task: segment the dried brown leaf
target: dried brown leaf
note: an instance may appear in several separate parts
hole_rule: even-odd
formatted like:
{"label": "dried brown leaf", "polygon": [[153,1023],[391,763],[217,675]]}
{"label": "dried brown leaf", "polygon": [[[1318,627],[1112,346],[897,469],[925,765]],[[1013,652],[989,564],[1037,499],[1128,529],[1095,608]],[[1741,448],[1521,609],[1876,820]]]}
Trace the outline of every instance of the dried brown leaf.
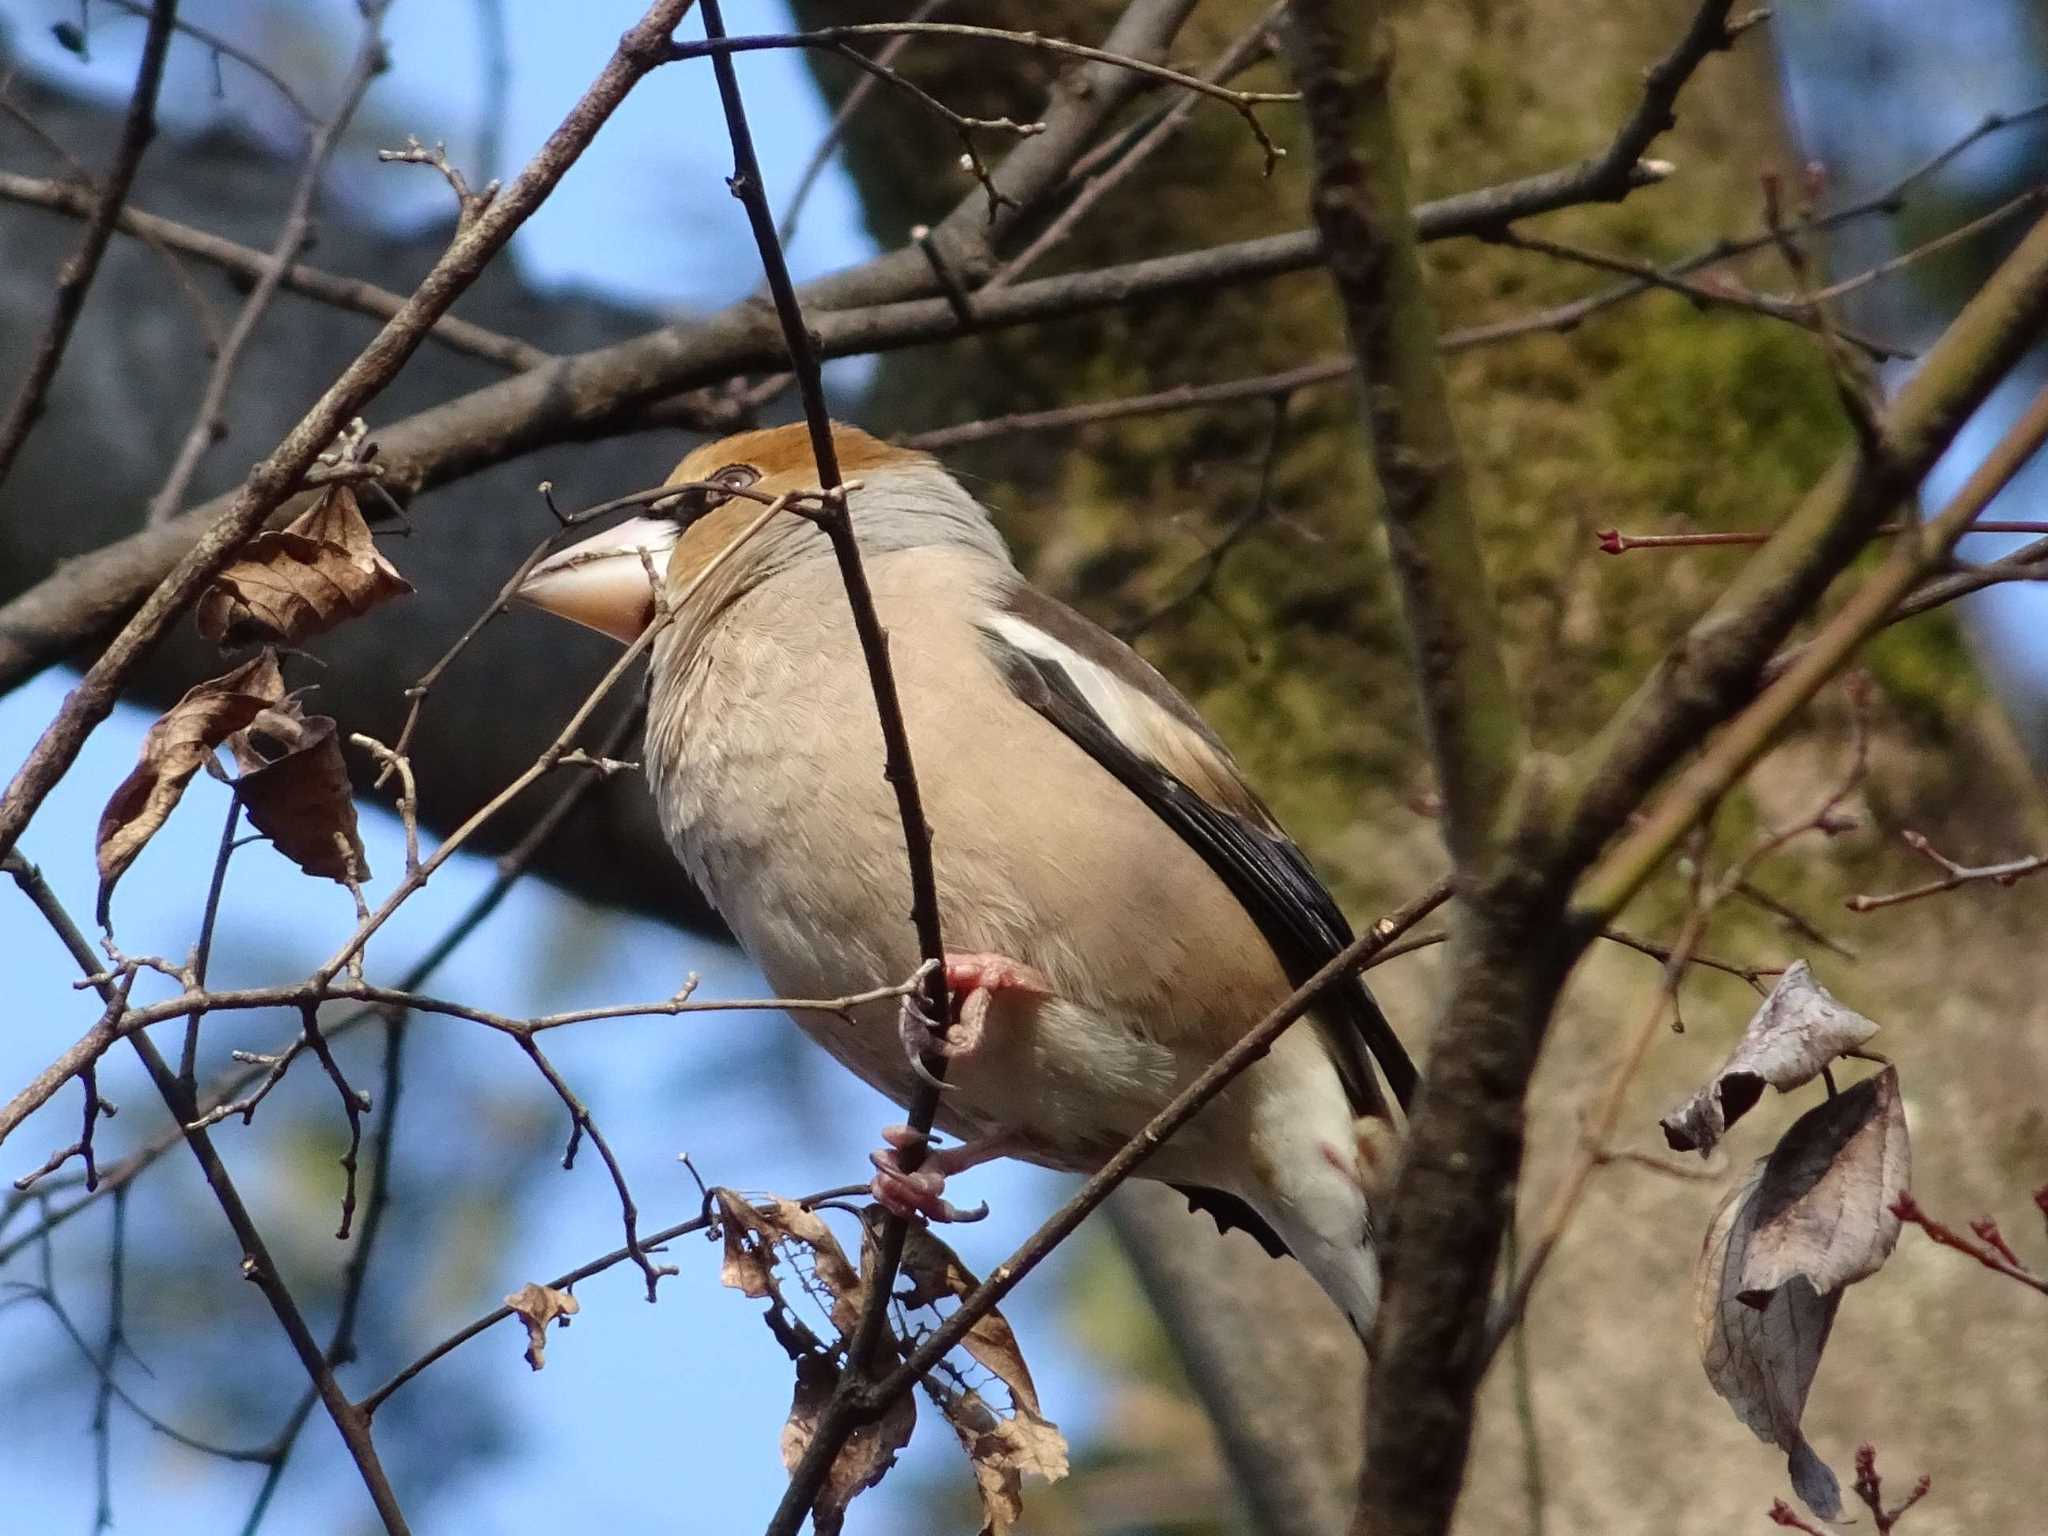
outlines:
{"label": "dried brown leaf", "polygon": [[1840,1301],[1840,1291],[1821,1295],[1802,1277],[1772,1292],[1761,1309],[1744,1300],[1742,1274],[1753,1229],[1756,1194],[1768,1160],[1759,1160],[1745,1180],[1727,1195],[1709,1231],[1694,1271],[1696,1325],[1701,1358],[1710,1382],[1756,1436],[1787,1451],[1787,1472],[1799,1497],[1822,1519],[1835,1520],[1841,1513],[1839,1481],[1806,1440],[1800,1427],[1804,1406]]}
{"label": "dried brown leaf", "polygon": [[[858,1493],[880,1482],[915,1429],[916,1398],[906,1391],[876,1420],[853,1429],[827,1472],[813,1503],[814,1536],[837,1536],[847,1507]],[[839,1383],[840,1371],[831,1356],[809,1355],[799,1359],[791,1411],[781,1436],[780,1446],[785,1468],[793,1471],[816,1433],[817,1424]]]}
{"label": "dried brown leaf", "polygon": [[1742,1299],[1754,1305],[1798,1276],[1824,1295],[1876,1273],[1894,1249],[1902,1223],[1891,1207],[1910,1181],[1910,1142],[1895,1069],[1890,1067],[1819,1104],[1793,1124],[1770,1155],[1754,1197],[1755,1214],[1740,1279]]}
{"label": "dried brown leaf", "polygon": [[333,718],[303,715],[295,699],[289,699],[260,712],[228,741],[243,775],[235,783],[250,822],[305,873],[342,882],[367,880],[370,873],[359,831],[352,789]]}
{"label": "dried brown leaf", "polygon": [[266,648],[259,656],[223,675],[197,685],[152,724],[143,741],[136,768],[118,786],[102,811],[95,840],[99,877],[97,920],[106,926],[113,887],[168,818],[193,774],[211,760],[215,748],[284,696],[283,679],[274,653]]}
{"label": "dried brown leaf", "polygon": [[[962,1298],[978,1287],[979,1282],[949,1247],[926,1228],[913,1226],[907,1234],[901,1269],[910,1286],[903,1298],[905,1307],[931,1306],[941,1297]],[[991,1310],[971,1327],[960,1347],[1001,1380],[1020,1409],[1036,1414],[1041,1404],[1013,1329],[998,1310]]]}
{"label": "dried brown leaf", "polygon": [[778,1196],[754,1204],[722,1187],[711,1192],[720,1209],[724,1251],[720,1280],[751,1297],[781,1299],[774,1275],[779,1245],[793,1244],[812,1253],[811,1271],[836,1329],[849,1335],[857,1321],[864,1293],[860,1277],[835,1236],[815,1212]]}
{"label": "dried brown leaf", "polygon": [[352,487],[335,484],[316,497],[311,507],[284,529],[258,533],[203,594],[196,608],[197,624],[203,636],[229,647],[260,641],[296,642],[331,629],[413,589],[377,549]]}
{"label": "dried brown leaf", "polygon": [[715,1188],[710,1192],[721,1213],[720,1229],[724,1243],[720,1275],[721,1283],[753,1299],[777,1295],[773,1275],[774,1253],[763,1224],[751,1204],[726,1188]]}
{"label": "dried brown leaf", "polygon": [[1758,1101],[1766,1084],[1784,1092],[1814,1080],[1834,1059],[1858,1050],[1877,1033],[1879,1025],[1843,1005],[1814,980],[1804,959],[1791,964],[1750,1021],[1736,1048],[1711,1081],[1660,1122],[1671,1148],[1709,1154],[1725,1131]]}
{"label": "dried brown leaf", "polygon": [[1785,1449],[1794,1490],[1823,1520],[1840,1517],[1840,1483],[1802,1435],[1800,1418],[1845,1286],[1875,1273],[1896,1244],[1900,1223],[1889,1209],[1911,1175],[1908,1136],[1895,1070],[1887,1067],[1803,1115],[1722,1204],[1701,1251],[1694,1277],[1696,1320],[1703,1364],[1715,1388],[1756,1435]]}
{"label": "dried brown leaf", "polygon": [[549,1324],[558,1320],[566,1328],[569,1319],[580,1311],[580,1303],[570,1292],[553,1287],[529,1282],[503,1300],[505,1305],[521,1317],[527,1329],[528,1343],[524,1357],[535,1372],[544,1368],[547,1330]]}
{"label": "dried brown leaf", "polygon": [[[1036,1388],[1012,1327],[994,1310],[980,1318],[962,1340],[961,1348],[1002,1383],[1011,1401],[1008,1412],[997,1411],[977,1389],[933,1381],[927,1384],[971,1461],[982,1501],[985,1536],[1006,1536],[1021,1516],[1021,1481],[1027,1474],[1053,1483],[1068,1472],[1068,1447],[1057,1426],[1043,1416]],[[942,1299],[960,1300],[977,1288],[979,1282],[947,1245],[925,1228],[911,1227],[906,1239],[901,1272],[908,1285],[897,1297],[907,1309],[934,1308]],[[863,1268],[872,1252],[878,1224],[871,1210]]]}

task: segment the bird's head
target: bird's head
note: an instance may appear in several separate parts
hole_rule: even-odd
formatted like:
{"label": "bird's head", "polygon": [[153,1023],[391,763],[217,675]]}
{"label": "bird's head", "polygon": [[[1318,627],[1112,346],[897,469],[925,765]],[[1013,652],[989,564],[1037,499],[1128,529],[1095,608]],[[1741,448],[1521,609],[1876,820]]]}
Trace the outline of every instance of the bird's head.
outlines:
{"label": "bird's head", "polygon": [[[650,572],[674,599],[691,590],[702,572],[755,524],[768,504],[785,493],[817,490],[819,479],[807,429],[800,423],[732,435],[692,450],[663,483],[675,492],[647,511],[553,555],[535,567],[516,595],[531,604],[629,643],[653,620],[657,607]],[[835,422],[832,436],[843,479],[857,485],[848,497],[849,515],[865,554],[928,544],[965,544],[1007,561],[1007,552],[980,505],[929,455],[883,442],[857,427]],[[761,528],[722,570],[717,595],[721,601],[802,560],[830,555],[829,541],[809,519],[786,511]]]}

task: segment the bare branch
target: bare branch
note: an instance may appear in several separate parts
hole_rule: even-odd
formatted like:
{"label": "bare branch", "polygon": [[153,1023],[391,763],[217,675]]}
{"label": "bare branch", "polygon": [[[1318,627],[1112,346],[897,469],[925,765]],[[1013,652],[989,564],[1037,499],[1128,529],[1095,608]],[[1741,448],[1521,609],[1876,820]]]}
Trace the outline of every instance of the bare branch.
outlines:
{"label": "bare branch", "polygon": [[[183,18],[175,22],[176,30],[204,46],[214,57],[232,59],[269,84],[300,119],[310,127],[319,123],[318,115],[282,75],[258,56],[218,33]],[[99,0],[135,17],[148,18],[153,15],[154,6],[141,0]]]}
{"label": "bare branch", "polygon": [[[46,393],[58,367],[144,153],[155,132],[155,111],[165,60],[176,17],[177,0],[155,0],[113,165],[102,183],[97,202],[76,250],[60,270],[51,316],[35,346],[28,369],[0,423],[0,483],[4,483],[44,406]],[[11,845],[11,839],[0,834],[0,851]]]}
{"label": "bare branch", "polygon": [[[388,1535],[407,1536],[409,1528],[371,1439],[368,1420],[348,1401],[206,1131],[191,1128],[195,1107],[190,1096],[146,1033],[136,1032],[129,1037],[162,1098],[184,1130],[183,1136],[243,1250],[242,1271],[262,1292],[347,1447]],[[89,978],[100,976],[96,956],[50,888],[30,866],[10,857],[5,865]],[[102,978],[93,983],[111,1009],[121,996],[115,983]]]}
{"label": "bare branch", "polygon": [[279,290],[282,274],[310,238],[313,205],[329,162],[371,82],[388,64],[381,28],[388,0],[362,5],[362,34],[335,112],[313,128],[299,180],[293,189],[276,243],[222,343],[202,391],[200,404],[161,487],[148,503],[146,522],[161,523],[180,510],[204,452],[227,435],[226,396],[241,356]]}
{"label": "bare branch", "polygon": [[1421,266],[1390,95],[1392,34],[1371,7],[1348,22],[1318,5],[1292,5],[1282,41],[1304,97],[1315,161],[1310,203],[1364,383],[1365,419],[1436,777],[1444,802],[1443,837],[1462,876],[1480,874],[1493,858],[1494,834],[1527,745],[1494,625],[1495,614],[1437,343],[1436,323]]}
{"label": "bare branch", "polygon": [[862,39],[907,36],[934,36],[988,42],[1113,66],[1214,99],[1233,109],[1244,121],[1265,153],[1268,172],[1284,152],[1274,144],[1253,109],[1256,105],[1297,100],[1292,93],[1237,91],[1200,76],[1191,75],[1137,55],[1041,34],[954,23],[904,21],[846,25],[786,34],[708,37],[700,42],[675,44],[673,58],[728,57],[741,52],[794,48],[825,49],[846,56],[846,44]]}
{"label": "bare branch", "polygon": [[[1715,607],[1696,627],[1680,660],[1667,662],[1593,749],[1613,753],[1589,781],[1578,808],[1582,825],[1606,818],[1606,785],[1634,772],[1635,795],[1663,765],[1657,760],[1696,740],[1705,721],[1733,712],[1797,614],[1791,595],[1809,603],[1853,555],[1887,504],[1911,488],[2048,317],[2048,219],[2040,223],[1955,322],[1878,424],[1878,446],[1837,468],[1809,496],[1779,538],[1762,550]],[[2048,390],[2045,390],[1977,467],[1953,501],[1922,530],[1896,540],[1886,562],[1739,714],[1645,816],[1590,871],[1573,905],[1594,922],[1605,922],[1625,904],[1690,827],[1747,771],[1784,725],[1856,653],[2048,437]],[[1680,718],[1694,726],[1684,745],[1668,737]]]}
{"label": "bare branch", "polygon": [[292,490],[316,457],[405,362],[430,328],[552,190],[634,84],[663,61],[670,35],[690,0],[659,0],[626,34],[597,80],[511,186],[449,247],[401,310],[245,482],[81,680],[0,798],[0,855],[11,849],[39,805],[74,760],[88,735],[110,712],[127,677],[204,587]]}
{"label": "bare branch", "polygon": [[1942,878],[1913,888],[1881,895],[1857,894],[1846,899],[1844,905],[1851,911],[1862,913],[1917,900],[1954,890],[1964,885],[1989,881],[2006,887],[2048,868],[2048,856],[2032,855],[1985,866],[1966,866],[1942,854],[1920,833],[1909,830],[1901,835],[1906,844],[1943,870]]}
{"label": "bare branch", "polygon": [[[247,282],[260,281],[273,264],[270,255],[215,234],[125,206],[117,216],[117,229],[166,250],[187,253]],[[406,297],[358,279],[344,277],[293,261],[285,266],[278,283],[286,290],[342,310],[384,320],[393,318],[405,306]],[[427,333],[427,339],[452,350],[476,356],[512,370],[530,369],[552,361],[552,355],[528,342],[444,313]],[[0,199],[78,217],[88,216],[95,204],[89,193],[59,181],[0,172]]]}

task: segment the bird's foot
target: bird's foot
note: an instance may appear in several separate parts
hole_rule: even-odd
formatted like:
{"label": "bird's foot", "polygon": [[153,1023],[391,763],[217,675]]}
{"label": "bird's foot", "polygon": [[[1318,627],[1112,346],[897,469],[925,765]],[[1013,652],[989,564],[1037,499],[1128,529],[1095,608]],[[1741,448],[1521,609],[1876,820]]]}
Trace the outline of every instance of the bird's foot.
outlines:
{"label": "bird's foot", "polygon": [[[943,1198],[946,1178],[1004,1153],[1010,1148],[1007,1138],[991,1137],[945,1149],[931,1149],[929,1137],[904,1124],[886,1126],[881,1135],[888,1146],[869,1155],[876,1172],[870,1188],[873,1198],[888,1211],[909,1220],[919,1216],[935,1222],[979,1221],[989,1213],[985,1202],[966,1211]],[[903,1154],[913,1149],[924,1149],[924,1158],[913,1171],[903,1166]]]}
{"label": "bird's foot", "polygon": [[972,1055],[981,1042],[989,1010],[997,993],[1010,992],[1037,999],[1052,996],[1052,983],[1032,966],[995,953],[949,953],[945,960],[945,976],[954,1018],[942,1029],[922,1009],[915,994],[905,997],[899,1015],[899,1026],[906,1052],[916,1073],[928,1082],[937,1082],[923,1067],[922,1056],[930,1050],[952,1060]]}

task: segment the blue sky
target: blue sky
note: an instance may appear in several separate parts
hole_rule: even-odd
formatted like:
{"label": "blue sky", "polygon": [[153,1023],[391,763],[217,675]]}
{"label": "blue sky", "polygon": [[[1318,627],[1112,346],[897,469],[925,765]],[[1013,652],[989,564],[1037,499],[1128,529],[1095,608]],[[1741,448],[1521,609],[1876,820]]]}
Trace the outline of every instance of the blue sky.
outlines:
{"label": "blue sky", "polygon": [[[553,1536],[570,1496],[585,1526],[676,1518],[703,1530],[759,1527],[782,1488],[776,1438],[789,1401],[790,1367],[746,1301],[716,1284],[716,1251],[687,1240],[673,1256],[683,1270],[651,1309],[628,1268],[579,1288],[584,1310],[533,1375],[510,1328],[469,1344],[462,1366],[510,1417],[506,1454],[480,1462],[413,1516],[418,1532]],[[624,1158],[650,1228],[692,1213],[697,1196],[675,1157],[686,1150],[712,1181],[794,1194],[856,1179],[893,1108],[836,1068],[824,1072],[826,1111],[794,1135],[790,1115],[762,1112],[758,1071],[729,1088],[737,1036],[790,1030],[780,1016],[722,1015],[606,1023],[561,1039],[555,1055]],[[666,69],[634,96],[512,250],[533,279],[678,311],[731,301],[759,281],[740,210],[722,183],[730,163],[707,64]],[[642,919],[602,914],[529,881],[434,980],[438,992],[521,1014],[668,995],[688,969],[703,972],[702,997],[761,995],[764,988],[736,952]],[[393,60],[336,167],[336,200],[399,222],[445,217],[446,192],[430,174],[375,163],[373,149],[408,132],[473,152],[479,101],[474,5],[400,0],[389,17]],[[586,1153],[572,1174],[548,1167],[517,1193],[501,1259],[482,1272],[422,1286],[422,1311],[449,1324],[618,1244],[617,1208],[599,1162]],[[344,892],[298,876],[265,846],[239,854],[223,914],[217,982],[286,980],[322,958],[351,920]],[[89,1531],[93,1512],[88,1374],[35,1370],[35,1411],[9,1406],[0,1469],[15,1529]],[[516,166],[561,118],[639,5],[509,0],[511,87],[503,103],[506,156]],[[172,1535],[237,1528],[255,1476],[193,1455],[123,1418],[115,1434],[115,1509],[122,1528]],[[508,1043],[478,1032],[429,1059],[453,1078],[408,1088],[436,1103],[424,1129],[415,1103],[399,1153],[461,1177],[490,1178],[463,1137],[464,1117],[522,1103],[557,1137],[559,1109]],[[204,777],[120,888],[117,915],[126,948],[183,955],[225,801]],[[81,918],[92,913],[92,830],[107,793],[132,766],[148,714],[125,708],[98,732],[23,844]],[[8,984],[25,1003],[0,1035],[0,1082],[21,1083],[96,1016],[55,943],[17,909],[0,928]],[[188,0],[180,13],[284,62],[315,104],[328,102],[353,40],[352,5],[320,0],[335,41],[318,47],[289,7]],[[823,129],[825,114],[795,56],[763,52],[741,63],[770,189],[788,190]],[[369,1518],[329,1427],[315,1417],[266,1530],[328,1534]],[[260,1121],[216,1133],[290,1265],[338,1265],[331,1207],[301,1211],[267,1174]],[[223,113],[268,136],[293,131],[270,88],[228,63],[220,101],[205,53],[181,43],[164,93],[170,125],[186,131]],[[1005,1163],[962,1181],[996,1216],[952,1234],[968,1263],[985,1269],[1005,1255],[1059,1196],[1060,1179]],[[77,18],[73,2],[35,5],[18,39],[34,69],[125,93],[141,26],[96,7],[89,67],[47,41],[47,23]],[[1057,1336],[1058,1278],[1051,1272],[1015,1307],[1051,1416],[1078,1430],[1096,1409],[1086,1367]],[[189,1277],[193,1304],[224,1306],[247,1335],[246,1372],[290,1388],[297,1374],[266,1312],[233,1271],[238,1256],[222,1223],[212,1270]],[[488,862],[457,857],[372,951],[372,975],[393,979],[491,876]],[[855,1507],[851,1531],[902,1529],[910,1480],[968,1482],[951,1433],[928,1415],[904,1468]],[[812,194],[792,260],[801,277],[869,254],[850,186],[834,172]],[[107,1152],[163,1124],[138,1067],[117,1058],[104,1090],[127,1109],[102,1132]],[[0,700],[0,742],[24,748],[55,710],[68,680],[52,674]],[[40,1311],[17,1305],[0,1317],[6,1357],[27,1371],[69,1347]],[[73,1089],[9,1138],[9,1178],[76,1133]],[[135,1201],[220,1223],[182,1154],[155,1170]],[[97,1327],[104,1224],[73,1229],[70,1295],[89,1331]],[[395,822],[368,811],[363,832],[382,887],[403,864]],[[219,1024],[214,1042],[264,1049],[286,1036],[287,1020],[246,1017]],[[735,31],[784,25],[781,5],[730,5]],[[123,1380],[160,1407],[179,1395],[136,1367]],[[312,1072],[283,1089],[314,1105],[327,1088]],[[390,1250],[378,1262],[428,1270],[426,1257]]]}

